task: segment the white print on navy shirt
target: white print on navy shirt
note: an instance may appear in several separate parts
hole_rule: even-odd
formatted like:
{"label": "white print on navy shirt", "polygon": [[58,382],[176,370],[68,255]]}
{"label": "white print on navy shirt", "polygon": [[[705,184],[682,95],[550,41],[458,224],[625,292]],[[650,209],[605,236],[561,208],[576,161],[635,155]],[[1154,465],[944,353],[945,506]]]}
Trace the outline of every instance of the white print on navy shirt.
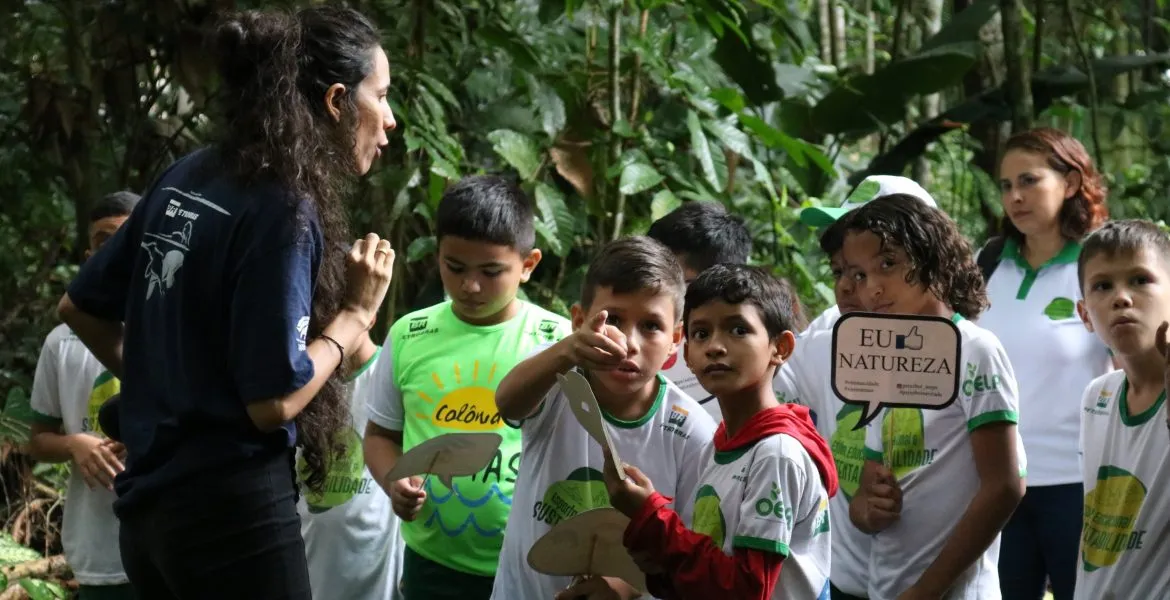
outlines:
{"label": "white print on navy shirt", "polygon": [[297,341],[298,349],[302,351],[306,350],[307,333],[310,321],[310,316],[302,316],[299,320],[296,326],[296,330],[298,335]]}
{"label": "white print on navy shirt", "polygon": [[[166,217],[180,217],[187,220],[169,234],[145,233],[141,247],[147,251],[148,257],[145,276],[149,281],[146,292],[146,299],[150,300],[157,288],[161,298],[173,286],[178,272],[183,264],[193,231],[193,225],[200,215],[197,211],[184,209],[182,199],[171,198],[165,211]],[[163,191],[168,191],[213,209],[230,217],[230,212],[192,192],[185,192],[172,187],[165,187]]]}

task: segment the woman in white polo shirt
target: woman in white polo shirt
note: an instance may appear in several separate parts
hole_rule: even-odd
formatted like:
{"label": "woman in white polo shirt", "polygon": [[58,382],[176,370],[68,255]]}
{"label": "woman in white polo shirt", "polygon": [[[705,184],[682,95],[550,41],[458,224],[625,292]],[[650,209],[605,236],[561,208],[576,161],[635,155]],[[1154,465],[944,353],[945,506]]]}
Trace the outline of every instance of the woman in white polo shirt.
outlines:
{"label": "woman in white polo shirt", "polygon": [[1056,600],[1072,599],[1076,573],[1078,545],[1082,522],[1083,490],[1078,454],[1080,399],[1089,382],[1112,369],[1107,348],[1084,327],[1075,307],[1080,294],[1077,272],[1080,240],[1107,220],[1106,191],[1088,153],[1080,142],[1059,130],[1044,128],[1020,132],[1009,139],[1000,166],[1000,187],[1005,216],[1003,237],[992,239],[980,252],[979,262],[988,278],[988,293],[992,307],[979,318],[979,325],[994,332],[1007,351],[1019,382],[1020,428],[1029,462],[1027,493],[1003,532],[999,566],[1003,600],[1038,600],[1045,595],[1045,582],[1050,579]]}

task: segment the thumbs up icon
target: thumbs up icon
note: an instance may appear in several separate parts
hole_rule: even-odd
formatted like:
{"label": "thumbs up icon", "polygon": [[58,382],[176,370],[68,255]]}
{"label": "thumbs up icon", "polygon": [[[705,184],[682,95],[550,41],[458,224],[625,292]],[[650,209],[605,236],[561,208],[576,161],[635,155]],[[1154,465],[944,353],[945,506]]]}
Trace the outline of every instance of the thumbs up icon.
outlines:
{"label": "thumbs up icon", "polygon": [[896,349],[900,349],[921,350],[923,346],[923,338],[918,332],[917,325],[906,335],[896,335],[895,343]]}

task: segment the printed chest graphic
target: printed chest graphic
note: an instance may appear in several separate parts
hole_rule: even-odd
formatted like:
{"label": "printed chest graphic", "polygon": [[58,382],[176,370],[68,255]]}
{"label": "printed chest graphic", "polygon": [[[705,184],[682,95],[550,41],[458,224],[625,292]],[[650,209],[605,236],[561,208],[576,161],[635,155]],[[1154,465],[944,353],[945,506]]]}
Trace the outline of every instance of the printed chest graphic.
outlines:
{"label": "printed chest graphic", "polygon": [[472,432],[495,431],[504,425],[497,411],[494,398],[499,367],[495,362],[483,366],[479,360],[471,361],[470,369],[461,366],[459,362],[452,361],[450,371],[444,374],[437,372],[429,373],[433,385],[415,391],[420,402],[416,402],[413,416],[438,428]]}
{"label": "printed chest graphic", "polygon": [[1116,564],[1125,552],[1142,550],[1146,529],[1135,529],[1147,492],[1146,485],[1131,473],[1115,466],[1102,466],[1098,471],[1096,486],[1085,496],[1084,521],[1082,536],[1082,564],[1085,571],[1090,572]]}
{"label": "printed chest graphic", "polygon": [[120,381],[108,371],[103,371],[95,380],[88,399],[86,414],[82,420],[82,431],[104,436],[98,417],[101,407],[112,397],[120,392]]}
{"label": "printed chest graphic", "polygon": [[881,427],[883,450],[883,457],[887,467],[891,469],[895,477],[899,479],[921,467],[931,464],[935,457],[936,449],[927,449],[925,441],[925,427],[923,410],[916,408],[895,408],[886,410],[883,416]]}
{"label": "printed chest graphic", "polygon": [[564,480],[553,483],[547,489],[542,498],[534,504],[532,512],[533,518],[550,526],[592,509],[611,506],[602,473],[590,467],[582,467],[575,470]]}
{"label": "printed chest graphic", "polygon": [[[345,439],[346,453],[341,457],[335,458],[331,466],[323,489],[319,491],[305,490],[305,497],[309,512],[315,514],[322,513],[346,503],[359,494],[376,493],[372,479],[365,477],[365,468],[362,449],[362,440],[357,431],[351,428],[340,433]],[[304,474],[307,468],[302,458],[298,458],[298,471]]]}

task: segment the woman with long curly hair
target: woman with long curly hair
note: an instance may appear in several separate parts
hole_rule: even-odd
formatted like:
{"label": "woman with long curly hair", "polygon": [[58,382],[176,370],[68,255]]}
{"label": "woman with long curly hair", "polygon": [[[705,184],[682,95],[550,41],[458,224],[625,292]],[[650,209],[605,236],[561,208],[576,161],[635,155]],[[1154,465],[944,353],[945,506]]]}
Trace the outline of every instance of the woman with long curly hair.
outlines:
{"label": "woman with long curly hair", "polygon": [[295,12],[248,12],[228,17],[216,32],[224,116],[218,141],[171,164],[143,198],[124,227],[86,264],[58,306],[61,317],[123,384],[116,420],[129,457],[115,483],[122,559],[134,589],[142,598],[310,598],[293,463],[295,445],[303,449],[309,489],[320,489],[350,416],[339,372],[371,325],[389,284],[394,254],[389,242],[371,233],[351,245],[342,200],[349,182],[368,171],[396,124],[386,99],[390,72],[377,29],[363,15],[349,9],[320,7]]}
{"label": "woman with long curly hair", "polygon": [[1078,456],[1082,395],[1088,383],[1112,369],[1107,348],[1084,324],[1075,307],[1080,295],[1077,268],[1081,240],[1107,220],[1106,190],[1083,144],[1067,134],[1049,127],[1020,132],[1009,139],[1000,164],[1001,197],[1004,210],[1004,236],[985,245],[980,263],[995,265],[987,284],[991,307],[978,322],[997,335],[1006,349],[1018,378],[1021,410],[1020,430],[1029,460],[1027,493],[1004,531],[999,566],[1001,588],[1004,600],[1039,600],[1044,596],[1046,579],[1050,580],[1056,600],[1073,599],[1083,508],[1083,485]]}

